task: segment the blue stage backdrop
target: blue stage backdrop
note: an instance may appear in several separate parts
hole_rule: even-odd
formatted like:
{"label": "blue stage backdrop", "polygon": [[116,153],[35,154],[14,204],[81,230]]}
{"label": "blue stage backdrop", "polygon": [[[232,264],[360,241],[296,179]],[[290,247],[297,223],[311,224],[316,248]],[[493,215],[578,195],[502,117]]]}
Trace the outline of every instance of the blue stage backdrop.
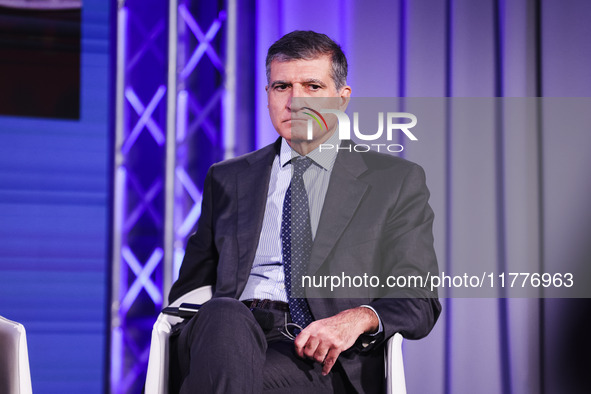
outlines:
{"label": "blue stage backdrop", "polygon": [[[108,321],[106,311],[109,283],[108,234],[111,149],[109,135],[112,103],[110,95],[111,73],[111,31],[110,16],[112,1],[84,0],[82,11],[80,68],[80,117],[75,120],[0,116],[0,315],[23,323],[27,331],[32,385],[34,393],[102,393],[105,387]],[[35,97],[35,91],[27,91],[23,96]],[[11,60],[0,56],[0,63]],[[7,94],[0,86],[0,94]]]}

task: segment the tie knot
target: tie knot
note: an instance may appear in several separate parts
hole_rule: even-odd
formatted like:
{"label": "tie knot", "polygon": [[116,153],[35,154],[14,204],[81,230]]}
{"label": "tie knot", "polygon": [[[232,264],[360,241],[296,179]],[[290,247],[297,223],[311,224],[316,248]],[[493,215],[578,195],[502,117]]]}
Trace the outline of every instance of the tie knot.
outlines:
{"label": "tie knot", "polygon": [[305,171],[309,168],[312,163],[311,159],[307,157],[300,157],[296,159],[295,158],[293,162],[292,163],[294,170],[294,172],[293,176],[296,177],[302,177]]}

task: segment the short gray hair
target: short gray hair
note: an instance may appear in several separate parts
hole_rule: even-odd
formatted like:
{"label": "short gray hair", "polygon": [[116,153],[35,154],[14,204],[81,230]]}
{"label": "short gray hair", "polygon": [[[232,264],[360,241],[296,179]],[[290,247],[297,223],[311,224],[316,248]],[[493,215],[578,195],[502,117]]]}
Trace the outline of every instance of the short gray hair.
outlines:
{"label": "short gray hair", "polygon": [[294,60],[311,60],[326,55],[330,56],[332,65],[331,76],[334,82],[337,91],[347,84],[348,65],[347,60],[340,46],[325,34],[317,33],[313,31],[303,31],[297,30],[283,36],[269,48],[266,59],[266,72],[267,84],[270,84],[270,69],[272,61],[275,60],[282,62]]}

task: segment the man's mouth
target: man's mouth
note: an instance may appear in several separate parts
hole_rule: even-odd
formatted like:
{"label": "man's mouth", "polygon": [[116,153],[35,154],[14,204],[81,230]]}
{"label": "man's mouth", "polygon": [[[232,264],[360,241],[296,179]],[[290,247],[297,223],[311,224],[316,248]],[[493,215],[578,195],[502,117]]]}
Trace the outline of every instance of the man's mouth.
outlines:
{"label": "man's mouth", "polygon": [[282,122],[295,121],[306,121],[309,119],[305,118],[290,118],[285,120]]}

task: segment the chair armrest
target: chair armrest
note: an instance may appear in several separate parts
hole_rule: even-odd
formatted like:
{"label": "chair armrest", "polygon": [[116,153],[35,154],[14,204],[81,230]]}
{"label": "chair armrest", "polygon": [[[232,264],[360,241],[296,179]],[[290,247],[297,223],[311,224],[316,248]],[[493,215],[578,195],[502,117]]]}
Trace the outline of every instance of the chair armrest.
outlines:
{"label": "chair armrest", "polygon": [[0,358],[0,381],[4,381],[2,387],[7,390],[7,394],[32,394],[32,388],[30,372],[25,328],[22,324],[12,321],[0,316]]}
{"label": "chair armrest", "polygon": [[386,348],[386,374],[387,394],[406,394],[406,388],[404,370],[402,350],[402,344],[403,338],[400,333],[397,333],[388,340]]}
{"label": "chair armrest", "polygon": [[[183,320],[181,318],[160,313],[153,327],[145,388],[145,394],[168,394],[169,365],[169,338],[173,326]],[[178,306],[184,302],[203,304],[212,297],[212,290],[211,286],[205,286],[194,290],[184,295],[171,304],[170,306]]]}

